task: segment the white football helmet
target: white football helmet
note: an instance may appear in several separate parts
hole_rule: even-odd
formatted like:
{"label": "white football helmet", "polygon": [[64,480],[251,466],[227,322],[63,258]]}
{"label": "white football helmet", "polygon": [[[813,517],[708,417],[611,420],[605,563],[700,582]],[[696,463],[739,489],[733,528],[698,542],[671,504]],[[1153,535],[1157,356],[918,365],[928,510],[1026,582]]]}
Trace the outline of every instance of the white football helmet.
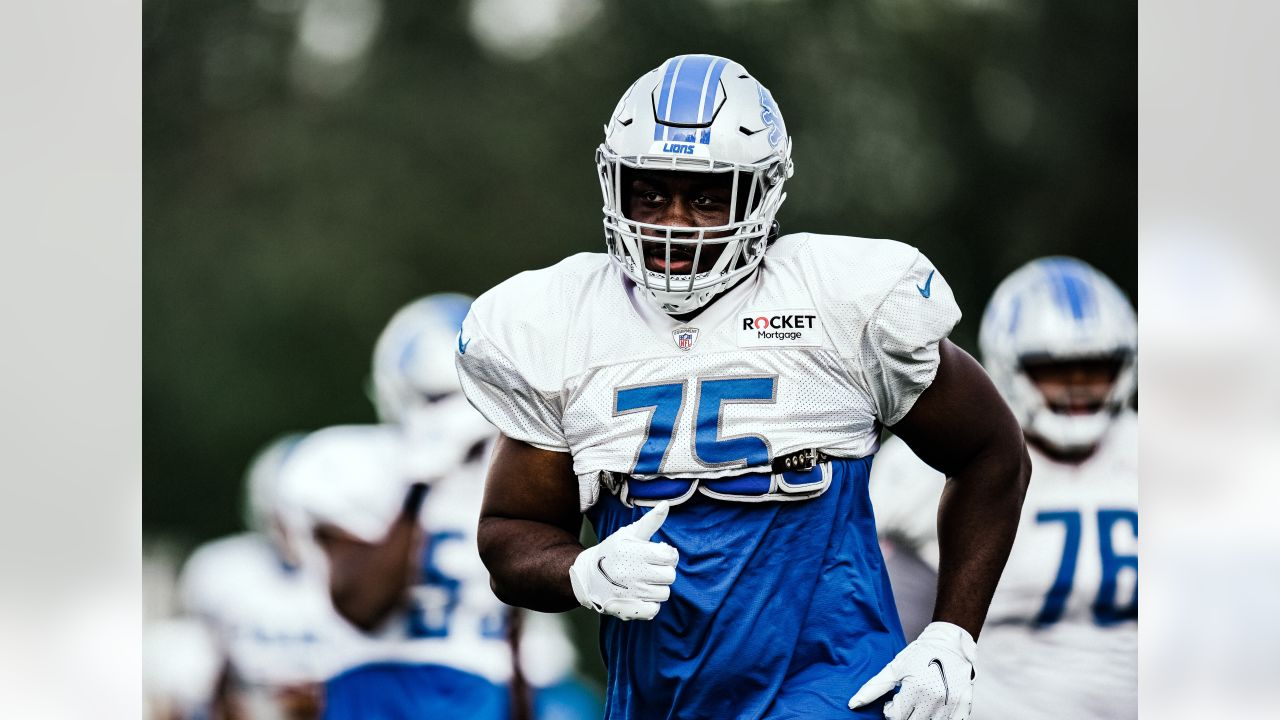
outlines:
{"label": "white football helmet", "polygon": [[[1136,386],[1137,338],[1136,312],[1127,297],[1109,278],[1085,262],[1070,257],[1050,257],[1033,260],[1010,275],[996,289],[985,310],[978,335],[984,366],[1026,432],[1063,451],[1079,451],[1096,445],[1118,412],[1127,404]],[[1120,366],[1103,407],[1094,413],[1071,415],[1053,412],[1025,369],[1028,363],[1114,358]]]}
{"label": "white football helmet", "polygon": [[249,529],[265,535],[270,539],[276,550],[286,557],[292,559],[292,551],[280,517],[279,488],[280,473],[286,459],[305,434],[299,433],[290,433],[278,437],[262,448],[251,460],[245,475],[244,523]]}
{"label": "white football helmet", "polygon": [[391,423],[402,422],[410,411],[461,390],[454,359],[459,330],[473,300],[470,296],[454,293],[440,293],[426,296],[412,302],[397,311],[379,337],[374,348],[372,373],[373,399],[380,421]]}
{"label": "white football helmet", "polygon": [[[696,310],[758,266],[766,249],[777,212],[785,198],[784,181],[792,175],[791,140],[772,94],[737,62],[711,55],[682,55],[671,58],[636,81],[622,97],[605,127],[605,140],[595,153],[603,197],[604,227],[608,252],[628,278],[647,289],[665,313],[681,314]],[[626,217],[622,175],[624,168],[710,173],[733,173],[730,223],[715,227],[678,227],[635,222]],[[642,242],[665,243],[669,259],[672,245],[685,245],[693,252],[693,267],[686,276],[646,269],[642,246]],[[725,249],[709,271],[698,272],[698,259],[705,244],[725,244]]]}

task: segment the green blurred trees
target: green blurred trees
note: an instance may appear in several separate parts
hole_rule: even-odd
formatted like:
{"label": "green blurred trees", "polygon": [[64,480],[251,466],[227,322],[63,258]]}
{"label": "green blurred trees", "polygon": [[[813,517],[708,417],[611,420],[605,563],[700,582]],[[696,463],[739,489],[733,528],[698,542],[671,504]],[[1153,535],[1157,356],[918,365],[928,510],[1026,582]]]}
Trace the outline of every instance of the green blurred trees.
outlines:
{"label": "green blurred trees", "polygon": [[148,0],[144,5],[144,532],[191,542],[236,529],[243,464],[260,445],[282,431],[374,420],[362,389],[374,338],[396,307],[428,291],[455,290],[476,294],[520,270],[548,265],[573,252],[603,250],[592,156],[604,120],[629,82],[673,53],[710,52],[738,59],[774,91],[795,141],[796,174],[780,217],[784,229],[889,237],[921,246],[947,275],[966,314],[954,337],[971,350],[985,297],[1003,276],[1033,256],[1069,253],[1093,262],[1136,298],[1136,5],[1131,3],[971,0],[946,3],[911,0],[609,3],[589,27],[529,63],[503,59],[480,47],[466,29],[466,3],[386,0],[379,34],[356,84],[329,98],[305,93],[290,79],[297,18],[286,1]]}

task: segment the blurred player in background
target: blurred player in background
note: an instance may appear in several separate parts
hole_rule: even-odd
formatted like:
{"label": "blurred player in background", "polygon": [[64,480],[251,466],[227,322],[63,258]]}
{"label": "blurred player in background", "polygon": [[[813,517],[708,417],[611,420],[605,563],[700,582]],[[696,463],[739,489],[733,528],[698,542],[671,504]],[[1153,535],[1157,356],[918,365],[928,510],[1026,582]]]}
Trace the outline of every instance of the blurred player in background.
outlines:
{"label": "blurred player in background", "polygon": [[[498,431],[465,400],[453,361],[459,330],[473,299],[457,293],[438,293],[411,302],[395,314],[375,344],[372,373],[372,394],[380,421],[400,426],[405,433],[411,476],[434,477],[442,463],[457,464],[458,471],[444,474],[431,484],[421,518],[429,542],[420,567],[422,583],[414,589],[415,600],[434,625],[433,634],[440,636],[450,633],[450,616],[457,617],[456,606],[485,608],[485,617],[494,618],[494,607],[506,612],[504,628],[488,624],[470,640],[476,647],[496,646],[500,640],[519,648],[519,662],[513,666],[512,691],[515,713],[532,700],[535,717],[560,718],[600,717],[599,699],[573,676],[576,653],[558,616],[524,611],[502,604],[491,592],[488,573],[477,551],[476,529],[484,487],[485,462]],[[467,638],[467,627],[462,625],[462,636]]]}
{"label": "blurred player in background", "polygon": [[428,652],[434,649],[415,642],[406,593],[415,580],[417,560],[423,549],[423,534],[417,521],[426,484],[412,482],[405,471],[403,438],[394,427],[382,425],[351,425],[326,428],[307,435],[295,448],[282,471],[282,493],[298,511],[290,520],[297,529],[304,566],[324,579],[333,608],[367,636],[356,654],[346,657],[345,668],[326,682],[325,718],[431,716],[447,698],[465,697],[480,706],[497,702],[491,685],[483,679],[453,670]]}
{"label": "blurred player in background", "polygon": [[[1123,720],[1137,717],[1137,536],[1138,532],[1137,415],[1128,405],[1136,384],[1137,331],[1134,307],[1109,278],[1077,259],[1057,257],[1034,260],[1006,278],[994,292],[981,321],[980,342],[984,365],[1022,423],[1030,450],[1034,472],[1017,537],[982,631],[984,652],[975,687],[975,718],[1034,720]],[[903,442],[895,438],[886,443],[873,468],[871,489],[879,530],[895,548],[912,551],[934,569],[938,562],[936,505],[946,478],[917,458]],[[913,577],[904,582],[893,575],[895,593],[906,615],[933,602],[933,588]]]}
{"label": "blurred player in background", "polygon": [[[487,572],[478,556],[475,536],[488,447],[496,432],[461,396],[452,358],[458,328],[471,302],[466,296],[445,294],[426,297],[408,305],[393,317],[375,347],[371,390],[382,426],[340,426],[317,432],[302,442],[286,470],[286,493],[297,489],[304,531],[317,539],[315,564],[324,566],[337,611],[367,632],[370,640],[357,663],[328,682],[327,718],[389,717],[566,718],[599,717],[599,702],[572,678],[575,652],[554,618],[530,617],[524,633],[515,636],[509,608],[492,595]],[[518,642],[526,662],[515,666],[513,648]],[[526,680],[538,690],[532,694],[524,690]]]}
{"label": "blurred player in background", "polygon": [[290,719],[302,720],[319,717],[323,703],[322,681],[337,668],[355,634],[333,611],[320,581],[300,568],[297,544],[287,531],[289,510],[283,506],[279,488],[281,466],[302,436],[289,434],[269,444],[251,462],[246,481],[246,522],[251,531],[210,542],[198,548],[186,562],[178,584],[182,609],[207,623],[222,657],[222,673],[208,711],[213,718]]}
{"label": "blurred player in background", "polygon": [[[897,718],[959,720],[968,717],[976,638],[1013,537],[1028,474],[1019,425],[977,362],[945,339],[961,315],[946,281],[921,252],[900,242],[802,233],[780,236],[774,220],[792,171],[790,138],[773,95],[738,63],[708,54],[669,58],[630,86],[609,117],[597,155],[608,254],[581,252],[549,268],[522,273],[487,292],[473,306],[457,343],[457,362],[467,396],[503,431],[492,460],[481,518],[480,547],[501,597],[514,604],[555,612],[581,605],[601,613],[601,641],[609,671],[607,717],[624,718]],[[866,484],[882,426],[890,426],[955,476],[943,501],[934,504],[944,526],[941,588],[933,622],[909,645],[901,632],[879,550]],[[602,541],[588,550],[578,540],[584,513]]]}

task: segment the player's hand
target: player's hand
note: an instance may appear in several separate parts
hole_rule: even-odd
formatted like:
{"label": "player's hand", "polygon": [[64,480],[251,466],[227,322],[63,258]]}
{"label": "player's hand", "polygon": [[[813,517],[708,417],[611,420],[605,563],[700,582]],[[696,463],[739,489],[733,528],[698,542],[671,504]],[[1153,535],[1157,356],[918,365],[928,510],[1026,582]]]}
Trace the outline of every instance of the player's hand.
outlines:
{"label": "player's hand", "polygon": [[670,597],[670,586],[675,580],[678,551],[666,542],[651,542],[650,538],[661,526],[669,513],[669,502],[663,501],[635,522],[616,531],[597,545],[583,551],[575,560],[570,570],[570,579],[575,596],[581,605],[600,613],[614,616],[623,620],[652,619],[659,610],[660,604]]}
{"label": "player's hand", "polygon": [[865,683],[849,701],[848,706],[853,709],[869,704],[899,686],[897,694],[884,707],[884,716],[889,720],[968,720],[971,709],[976,643],[966,630],[950,623],[934,622],[926,627],[917,640],[909,644],[882,670]]}

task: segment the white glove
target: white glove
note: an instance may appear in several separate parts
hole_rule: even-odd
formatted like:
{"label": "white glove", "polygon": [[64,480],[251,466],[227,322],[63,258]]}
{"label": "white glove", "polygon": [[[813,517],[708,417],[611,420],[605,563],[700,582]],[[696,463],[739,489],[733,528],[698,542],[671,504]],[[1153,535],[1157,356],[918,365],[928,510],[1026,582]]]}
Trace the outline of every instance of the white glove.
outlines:
{"label": "white glove", "polygon": [[933,622],[928,625],[916,640],[903,649],[888,665],[864,684],[849,701],[848,708],[853,709],[869,704],[900,685],[898,692],[883,708],[886,720],[968,720],[971,711],[976,643],[967,631],[951,623]]}
{"label": "white glove", "polygon": [[570,569],[570,579],[575,596],[582,606],[623,620],[652,619],[659,610],[659,604],[670,597],[670,586],[675,580],[678,551],[665,542],[650,542],[650,538],[662,525],[668,514],[670,503],[664,500],[635,522],[616,531],[601,542],[579,554]]}

